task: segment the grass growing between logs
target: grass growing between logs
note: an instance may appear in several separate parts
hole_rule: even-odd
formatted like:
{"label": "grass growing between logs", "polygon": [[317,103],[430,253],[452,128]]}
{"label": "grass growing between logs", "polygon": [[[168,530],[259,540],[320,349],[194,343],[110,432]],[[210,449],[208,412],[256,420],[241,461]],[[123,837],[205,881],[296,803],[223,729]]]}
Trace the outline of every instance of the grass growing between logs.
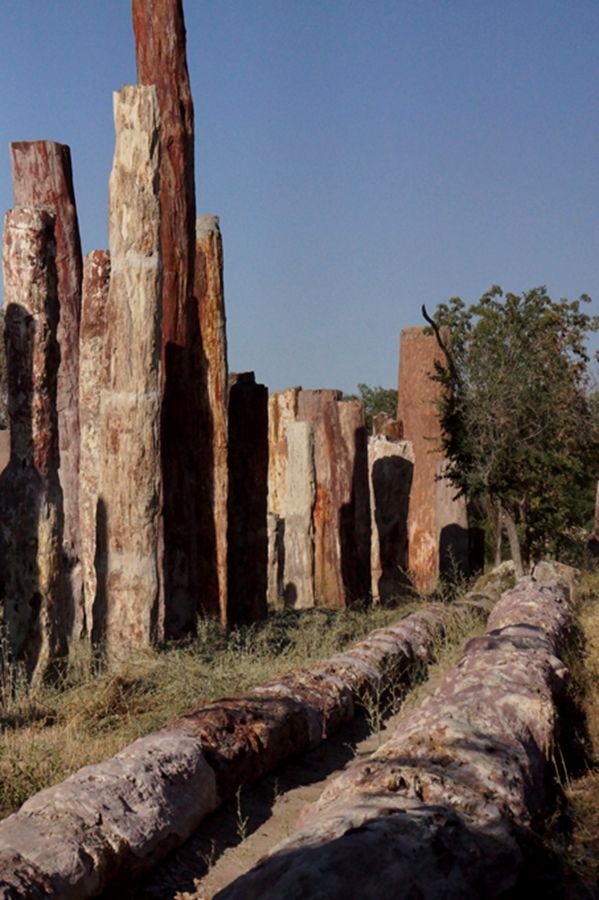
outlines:
{"label": "grass growing between logs", "polygon": [[558,841],[558,852],[564,861],[568,886],[566,895],[574,898],[599,897],[599,567],[594,572],[584,574],[579,591],[579,622],[583,638],[571,663],[576,695],[585,716],[586,722],[588,752],[584,771],[575,775],[566,774],[563,779],[568,827]]}
{"label": "grass growing between logs", "polygon": [[106,671],[91,675],[91,654],[83,646],[74,648],[68,670],[59,685],[31,690],[15,670],[0,670],[0,817],[12,812],[33,793],[64,778],[82,766],[108,758],[136,738],[162,726],[204,702],[236,694],[268,680],[282,672],[328,656],[356,642],[372,630],[396,620],[419,606],[416,602],[393,609],[333,611],[322,609],[273,613],[263,624],[227,633],[215,622],[200,621],[198,637],[189,645],[168,647],[160,652],[151,649],[135,651]]}

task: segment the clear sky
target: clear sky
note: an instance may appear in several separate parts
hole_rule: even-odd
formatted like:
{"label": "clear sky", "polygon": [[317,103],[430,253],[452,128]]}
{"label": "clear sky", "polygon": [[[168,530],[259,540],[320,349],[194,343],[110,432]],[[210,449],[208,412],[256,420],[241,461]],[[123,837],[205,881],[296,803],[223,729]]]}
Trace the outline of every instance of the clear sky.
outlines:
{"label": "clear sky", "polygon": [[[554,298],[591,293],[592,311],[599,314],[599,128],[599,3],[595,0],[184,0],[188,38],[188,60],[195,104],[197,209],[220,215],[224,244],[230,369],[254,371],[273,391],[295,384],[353,390],[358,382],[395,386],[400,328],[421,323],[420,309],[457,295],[473,302],[494,282],[515,293],[545,283]],[[130,0],[2,0],[0,7],[0,204],[3,212],[12,205],[8,141],[51,138],[70,145],[84,252],[107,245],[107,187],[114,143],[111,91],[136,81]]]}

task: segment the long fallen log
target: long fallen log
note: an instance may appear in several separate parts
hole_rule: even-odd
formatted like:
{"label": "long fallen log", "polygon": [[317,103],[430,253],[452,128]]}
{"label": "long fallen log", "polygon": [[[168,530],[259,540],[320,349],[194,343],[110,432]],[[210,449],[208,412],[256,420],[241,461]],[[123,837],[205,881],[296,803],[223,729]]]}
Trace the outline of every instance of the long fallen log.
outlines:
{"label": "long fallen log", "polygon": [[389,679],[408,684],[414,672],[434,658],[436,645],[450,623],[466,613],[464,606],[432,605],[401,620],[397,624],[375,631],[354,647],[308,669],[297,670],[234,699],[221,700],[198,709],[167,728],[138,740],[109,760],[80,770],[61,783],[35,794],[15,813],[0,823],[0,898],[59,897],[63,900],[91,897],[101,892],[112,881],[152,867],[169,850],[185,841],[198,824],[241,786],[250,783],[293,756],[311,749],[353,717],[356,706],[367,691],[383,690]]}
{"label": "long fallen log", "polygon": [[351,767],[327,788],[317,803],[305,813],[298,832],[272,850],[256,867],[217,895],[220,900],[319,898],[449,898],[514,896],[532,833],[540,827],[551,802],[552,751],[559,739],[559,704],[569,673],[556,654],[572,622],[568,588],[562,583],[539,584],[527,578],[502,597],[491,614],[485,635],[469,641],[463,656],[431,697],[401,721],[393,736],[368,759]]}

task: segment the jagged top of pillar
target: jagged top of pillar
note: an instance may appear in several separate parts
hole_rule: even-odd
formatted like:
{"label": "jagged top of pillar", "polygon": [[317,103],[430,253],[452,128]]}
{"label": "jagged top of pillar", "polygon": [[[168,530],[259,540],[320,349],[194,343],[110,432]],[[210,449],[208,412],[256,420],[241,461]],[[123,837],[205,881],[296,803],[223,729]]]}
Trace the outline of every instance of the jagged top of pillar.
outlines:
{"label": "jagged top of pillar", "polygon": [[220,233],[220,221],[218,216],[210,214],[203,214],[196,217],[196,239],[199,239],[213,233]]}

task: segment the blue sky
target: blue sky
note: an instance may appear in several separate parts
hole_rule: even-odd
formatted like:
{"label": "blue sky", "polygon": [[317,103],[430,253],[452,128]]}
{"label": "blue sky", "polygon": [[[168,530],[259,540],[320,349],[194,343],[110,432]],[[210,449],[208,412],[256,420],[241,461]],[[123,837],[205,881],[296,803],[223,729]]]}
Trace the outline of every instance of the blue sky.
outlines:
{"label": "blue sky", "polygon": [[[594,0],[433,0],[184,0],[188,38],[188,58],[196,115],[197,211],[219,214],[223,233],[230,364],[233,371],[252,369],[273,391],[292,385],[354,389],[358,382],[395,386],[400,328],[421,323],[420,309],[458,295],[472,302],[494,282],[515,293],[545,283],[553,297],[592,294],[592,311],[599,314],[599,170],[598,166],[599,4]],[[136,80],[129,0],[4,0],[0,5],[0,204],[3,212],[12,205],[8,141],[49,138],[70,144],[84,252],[106,245],[107,191],[114,141],[111,92]]]}

